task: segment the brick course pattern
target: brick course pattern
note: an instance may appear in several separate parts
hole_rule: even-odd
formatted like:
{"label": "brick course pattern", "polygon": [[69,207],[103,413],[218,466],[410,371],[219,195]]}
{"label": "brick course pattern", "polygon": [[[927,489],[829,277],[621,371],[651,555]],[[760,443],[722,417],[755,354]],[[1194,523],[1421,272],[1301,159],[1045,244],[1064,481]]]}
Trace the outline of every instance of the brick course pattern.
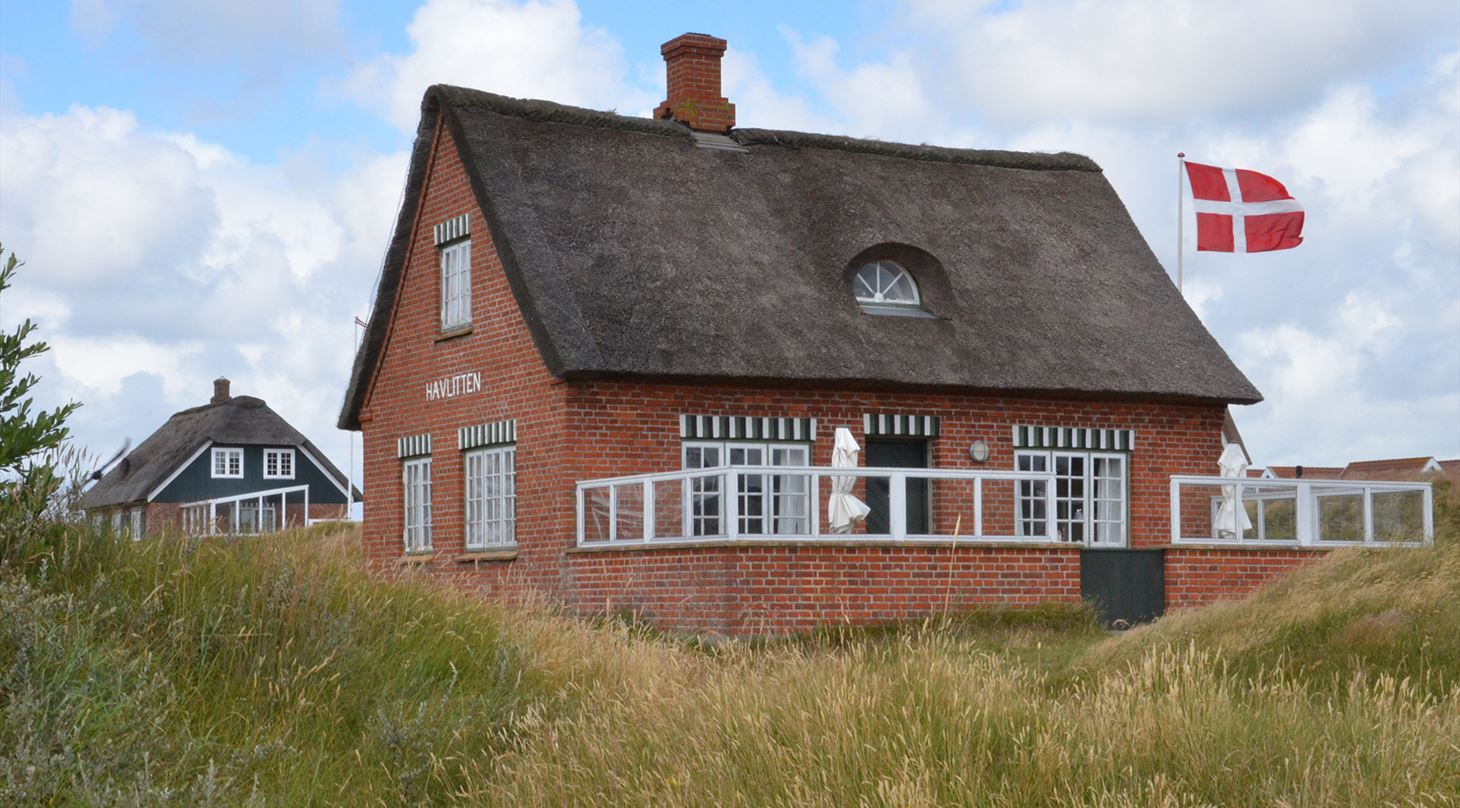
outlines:
{"label": "brick course pattern", "polygon": [[[798,545],[575,549],[575,484],[578,480],[677,470],[681,465],[680,413],[818,418],[812,465],[829,465],[834,427],[847,426],[862,441],[862,414],[869,411],[942,416],[942,434],[930,442],[932,467],[975,468],[967,449],[975,438],[988,441],[992,453],[982,469],[1011,469],[1014,461],[1012,426],[1022,424],[1135,430],[1135,450],[1129,457],[1129,540],[1132,547],[1164,546],[1169,540],[1169,476],[1178,473],[1215,473],[1225,408],[1219,405],[1088,401],[738,384],[685,384],[620,381],[565,381],[550,374],[518,306],[448,130],[438,124],[395,310],[361,413],[366,488],[364,544],[368,564],[379,570],[409,569],[440,575],[498,598],[548,597],[584,615],[630,609],[667,628],[741,634],[800,630],[820,623],[898,620],[985,603],[1021,605],[1080,599],[1078,547]],[[511,552],[467,553],[464,546],[463,463],[457,444],[457,428],[516,418],[517,547]],[[439,267],[432,226],[466,213],[471,217],[471,332],[442,335],[439,324]],[[432,437],[432,552],[404,558],[402,482],[396,439],[429,432]],[[967,496],[935,487],[932,520],[940,530],[971,523]],[[479,371],[481,392],[428,401],[425,387],[434,380]],[[986,492],[986,527],[1012,529],[1012,489]],[[1176,591],[1181,605],[1235,591],[1187,581],[1178,570]],[[1246,585],[1245,571],[1231,585]]]}
{"label": "brick course pattern", "polygon": [[1168,548],[1165,559],[1166,604],[1168,609],[1203,605],[1218,600],[1236,598],[1248,594],[1267,581],[1329,552],[1323,549],[1280,549],[1196,548]]}

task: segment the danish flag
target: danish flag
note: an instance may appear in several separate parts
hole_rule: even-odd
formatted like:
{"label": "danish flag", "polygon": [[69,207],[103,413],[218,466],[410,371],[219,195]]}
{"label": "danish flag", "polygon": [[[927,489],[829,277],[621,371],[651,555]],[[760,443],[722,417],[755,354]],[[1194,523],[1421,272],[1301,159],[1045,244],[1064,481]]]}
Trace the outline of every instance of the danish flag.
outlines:
{"label": "danish flag", "polygon": [[1224,168],[1184,161],[1191,188],[1197,219],[1197,251],[1209,251],[1246,253],[1290,249],[1302,243],[1301,233],[1304,222],[1304,212],[1299,202],[1291,197],[1282,183],[1271,177],[1251,170]]}

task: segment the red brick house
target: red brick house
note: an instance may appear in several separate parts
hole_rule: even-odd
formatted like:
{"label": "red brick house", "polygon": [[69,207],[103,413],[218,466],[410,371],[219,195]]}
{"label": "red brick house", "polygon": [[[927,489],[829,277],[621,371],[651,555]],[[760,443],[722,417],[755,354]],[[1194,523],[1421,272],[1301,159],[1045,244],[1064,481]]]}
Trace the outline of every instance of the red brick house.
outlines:
{"label": "red brick house", "polygon": [[[583,614],[629,609],[664,627],[737,634],[793,630],[833,621],[890,621],[983,603],[1023,604],[1112,596],[1109,564],[1132,566],[1147,582],[1145,614],[1242,590],[1316,552],[1309,534],[1250,548],[1251,530],[1214,543],[1209,491],[1174,500],[1172,493],[1216,472],[1230,406],[1262,399],[1182,300],[1097,165],[1081,155],[950,149],[734,126],[734,105],[719,94],[723,40],[689,33],[664,45],[669,96],[649,120],[441,85],[427,90],[403,201],[338,425],[365,433],[365,548],[371,564],[459,575],[493,595],[544,594]],[[847,487],[872,508],[865,521],[835,533],[826,506]],[[862,450],[859,469],[829,472],[836,428],[847,427]]]}

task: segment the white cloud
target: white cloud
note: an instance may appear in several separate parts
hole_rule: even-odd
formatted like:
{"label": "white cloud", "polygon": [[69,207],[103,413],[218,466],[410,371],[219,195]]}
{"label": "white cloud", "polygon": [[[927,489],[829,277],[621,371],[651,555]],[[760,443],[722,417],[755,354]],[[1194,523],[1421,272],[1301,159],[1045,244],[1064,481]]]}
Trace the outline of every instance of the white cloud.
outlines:
{"label": "white cloud", "polygon": [[905,24],[919,35],[940,40],[930,59],[947,79],[945,101],[974,103],[985,121],[1014,129],[1056,119],[1152,124],[1177,123],[1196,118],[1233,120],[1279,115],[1310,101],[1330,84],[1354,79],[1453,40],[1454,6],[1443,0],[1414,0],[1386,3],[1328,2],[1319,10],[1303,0],[1247,0],[1219,3],[1184,0],[1154,4],[1140,0],[1033,1],[1005,6],[973,5],[965,15],[954,15],[947,3],[927,4]]}
{"label": "white cloud", "polygon": [[514,96],[549,99],[563,103],[600,108],[614,107],[631,114],[645,114],[659,100],[651,94],[626,87],[627,67],[619,43],[604,30],[583,24],[579,10],[571,0],[533,0],[521,4],[502,0],[430,0],[419,9],[407,28],[412,50],[405,54],[382,54],[356,67],[342,86],[344,93],[365,107],[378,111],[403,131],[413,131],[418,121],[421,97],[428,86],[439,83],[456,84]]}
{"label": "white cloud", "polygon": [[104,450],[125,435],[140,440],[173,411],[206,401],[214,376],[230,375],[236,393],[260,395],[337,459],[345,455],[345,436],[332,428],[352,357],[352,319],[364,310],[397,207],[406,154],[367,155],[343,173],[331,175],[295,163],[257,164],[188,133],[147,131],[130,112],[74,106],[63,114],[0,118],[0,207],[6,247],[28,261],[5,298],[4,323],[34,316],[54,349],[37,368],[46,378],[48,404],[71,398],[86,403],[73,424],[81,443]]}

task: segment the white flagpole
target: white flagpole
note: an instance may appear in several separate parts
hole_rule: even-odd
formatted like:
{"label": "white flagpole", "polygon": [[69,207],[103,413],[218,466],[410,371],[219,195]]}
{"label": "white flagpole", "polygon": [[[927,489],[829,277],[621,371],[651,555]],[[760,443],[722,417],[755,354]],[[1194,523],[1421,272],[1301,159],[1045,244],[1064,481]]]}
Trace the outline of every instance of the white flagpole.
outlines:
{"label": "white flagpole", "polygon": [[1179,293],[1183,288],[1183,263],[1184,241],[1183,235],[1184,221],[1184,152],[1178,152],[1178,215],[1177,238],[1176,273]]}

